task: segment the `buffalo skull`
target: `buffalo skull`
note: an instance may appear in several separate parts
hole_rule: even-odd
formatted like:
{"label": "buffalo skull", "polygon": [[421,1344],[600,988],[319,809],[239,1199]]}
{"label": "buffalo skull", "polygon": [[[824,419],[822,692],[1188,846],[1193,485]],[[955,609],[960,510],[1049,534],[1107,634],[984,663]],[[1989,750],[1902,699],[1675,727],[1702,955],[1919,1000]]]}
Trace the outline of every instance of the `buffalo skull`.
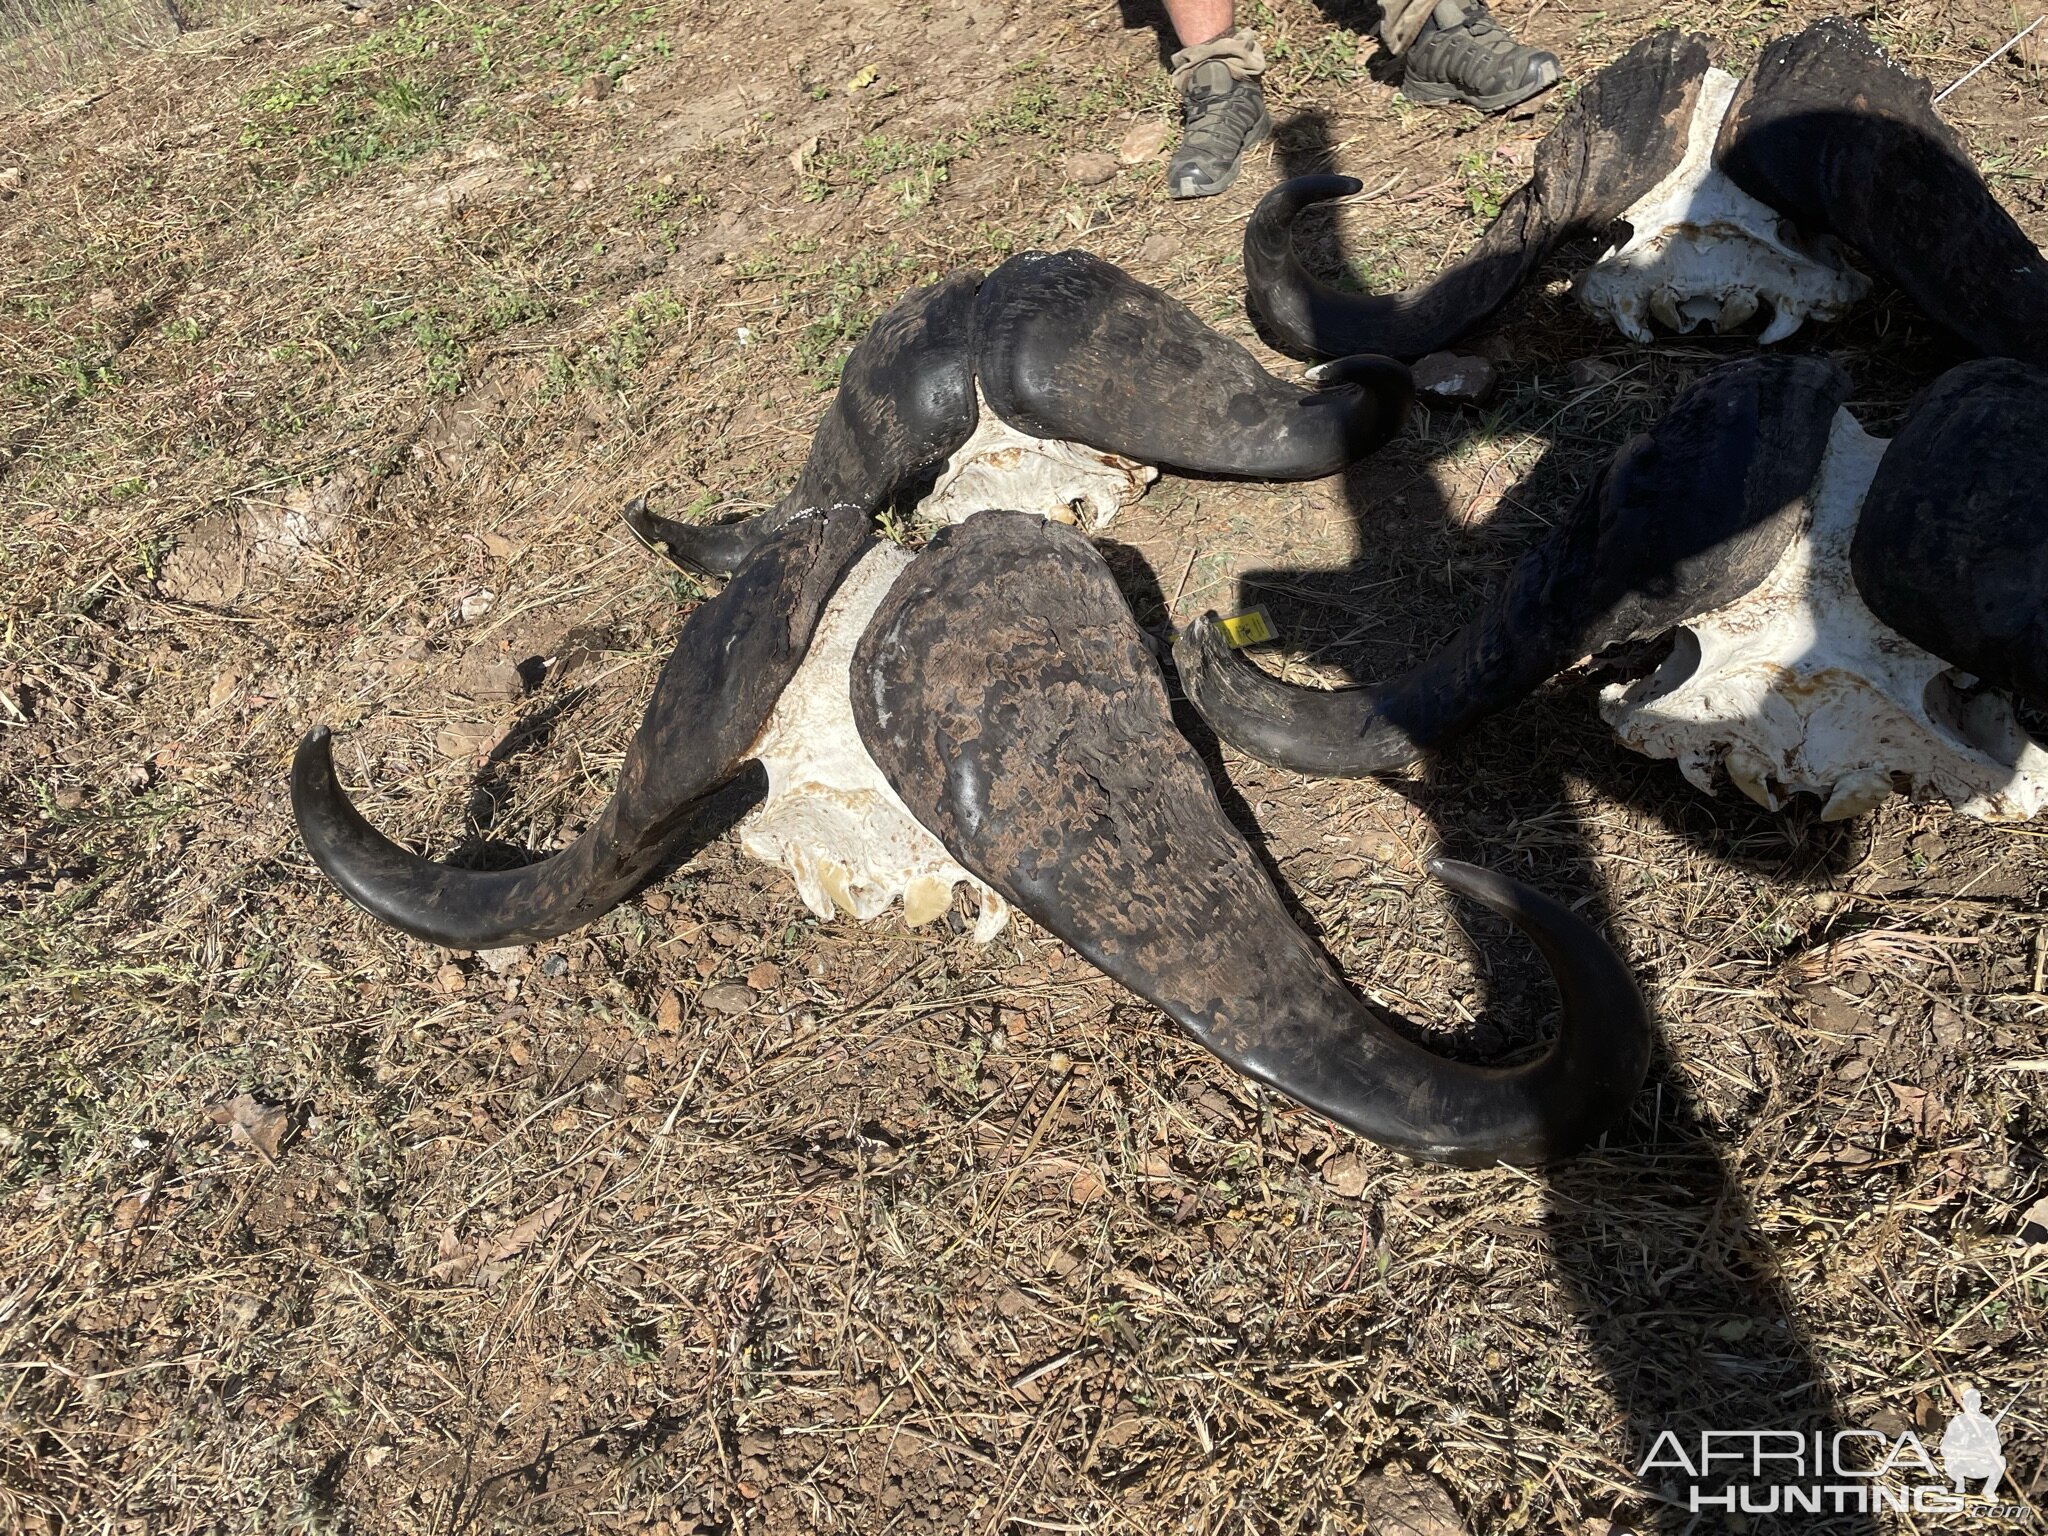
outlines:
{"label": "buffalo skull", "polygon": [[1362,190],[1351,177],[1309,175],[1282,183],[1263,199],[1247,224],[1244,246],[1249,301],[1288,351],[1320,359],[1365,352],[1415,359],[1483,326],[1561,246],[1628,228],[1579,283],[1582,300],[1636,338],[1647,339],[1652,317],[1681,332],[1708,323],[1729,331],[1768,306],[1767,342],[1789,336],[1805,318],[1835,319],[1869,289],[1867,280],[1842,262],[1845,246],[1972,351],[2048,365],[2048,262],[1993,197],[1955,135],[1934,112],[1927,83],[1894,65],[1859,27],[1832,19],[1770,44],[1742,82],[1712,67],[1712,43],[1701,34],[1653,33],[1588,83],[1536,152],[1531,180],[1509,197],[1470,255],[1430,282],[1394,295],[1337,292],[1308,273],[1294,252],[1293,225],[1306,207]]}
{"label": "buffalo skull", "polygon": [[1221,737],[1262,760],[1308,773],[1359,776],[1406,766],[1586,657],[1623,644],[1669,639],[1669,657],[1646,678],[1605,689],[1601,710],[1627,744],[1677,762],[1704,789],[1717,768],[1743,793],[1773,809],[1795,792],[1820,795],[1825,818],[1855,816],[1897,791],[1943,796],[1984,820],[2026,819],[2048,803],[2048,752],[2023,729],[2020,709],[2048,709],[2048,495],[2033,467],[2048,431],[2048,372],[1999,358],[1955,368],[1919,400],[1889,444],[1870,437],[1843,407],[1849,380],[1826,360],[1770,357],[1721,367],[1683,393],[1659,425],[1621,449],[1551,535],[1522,558],[1470,623],[1439,652],[1394,682],[1329,692],[1284,685],[1231,651],[1210,615],[1177,642],[1177,662],[1186,693]]}
{"label": "buffalo skull", "polygon": [[1571,1151],[1618,1121],[1648,1070],[1649,1022],[1630,975],[1589,924],[1519,882],[1463,864],[1432,862],[1435,877],[1514,922],[1542,950],[1564,998],[1560,1036],[1538,1059],[1506,1070],[1463,1065],[1424,1051],[1361,1001],[1289,915],[1267,871],[1225,815],[1198,755],[1175,727],[1158,665],[1101,557],[1079,532],[1029,512],[987,509],[940,529],[917,555],[873,539],[867,514],[963,444],[984,401],[1030,435],[1148,460],[1245,473],[1325,473],[1396,431],[1409,394],[1404,369],[1368,359],[1338,372],[1353,381],[1307,394],[1281,384],[1167,298],[1091,258],[1058,255],[1013,261],[981,283],[958,279],[911,297],[856,348],[793,499],[750,525],[709,531],[637,517],[680,558],[737,565],[723,590],[687,615],[603,813],[571,846],[520,869],[482,872],[437,863],[403,849],[368,824],[339,785],[324,727],[302,741],[292,769],[293,814],[315,862],[353,902],[420,939],[466,950],[537,940],[590,922],[661,872],[712,795],[765,765],[768,794],[742,830],[745,847],[790,869],[813,908],[874,914],[900,895],[913,920],[939,912],[961,880],[980,894],[984,938],[1018,907],[1238,1069],[1377,1141],[1420,1157],[1465,1163],[1539,1160]]}

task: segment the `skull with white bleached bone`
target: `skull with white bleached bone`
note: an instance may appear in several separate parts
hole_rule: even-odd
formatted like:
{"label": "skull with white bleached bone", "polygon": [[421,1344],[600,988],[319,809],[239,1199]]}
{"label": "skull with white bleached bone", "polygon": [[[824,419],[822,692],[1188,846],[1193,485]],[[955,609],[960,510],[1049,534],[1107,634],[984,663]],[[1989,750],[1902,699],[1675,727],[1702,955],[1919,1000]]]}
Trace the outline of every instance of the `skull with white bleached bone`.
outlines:
{"label": "skull with white bleached bone", "polygon": [[1740,82],[1722,69],[1707,70],[1689,126],[1685,156],[1677,168],[1621,217],[1632,229],[1628,242],[1602,256],[1576,283],[1581,304],[1638,343],[1654,340],[1652,320],[1681,335],[1707,325],[1724,334],[1740,328],[1763,308],[1771,316],[1759,339],[1765,346],[1791,337],[1806,320],[1836,321],[1870,292],[1870,280],[1847,265],[1831,236],[1807,237],[1774,210],[1742,190],[1714,162],[1716,143]]}
{"label": "skull with white bleached bone", "polygon": [[2023,728],[2024,712],[2048,707],[2048,493],[2032,466],[2048,433],[2048,372],[1993,358],[1955,368],[1918,401],[1889,445],[1867,435],[1844,409],[1848,378],[1821,359],[1766,357],[1721,367],[1690,387],[1652,430],[1624,447],[1552,535],[1522,558],[1479,614],[1437,655],[1385,685],[1327,692],[1288,686],[1233,655],[1212,622],[1193,627],[1176,653],[1186,693],[1223,739],[1271,763],[1304,772],[1356,776],[1401,768],[1585,658],[1624,644],[1672,638],[1670,657],[1645,680],[1606,689],[1602,712],[1629,746],[1676,760],[1691,781],[1707,788],[1717,767],[1744,793],[1773,808],[1795,793],[1819,794],[1830,818],[1865,812],[1896,791],[1942,797],[1985,820],[2027,819],[2048,803],[2048,751]]}
{"label": "skull with white bleached bone", "polygon": [[1247,223],[1244,244],[1248,300],[1286,351],[1310,359],[1369,352],[1411,359],[1442,350],[1487,325],[1555,252],[1626,223],[1631,233],[1581,280],[1581,299],[1632,337],[1647,340],[1652,319],[1681,332],[1706,324],[1732,331],[1769,306],[1764,342],[1784,339],[1807,320],[1835,319],[1869,290],[1869,280],[1843,262],[1842,251],[1901,290],[1926,317],[1974,352],[2048,365],[2048,261],[1993,195],[1960,140],[1933,109],[1929,84],[1898,66],[1855,24],[1831,18],[1770,44],[1741,81],[1712,66],[1715,45],[1701,34],[1654,32],[1589,81],[1536,149],[1530,179],[1508,197],[1473,249],[1434,278],[1398,293],[1343,292],[1310,274],[1295,251],[1294,224],[1313,205],[1363,191],[1359,180],[1333,175],[1293,177],[1266,194]]}

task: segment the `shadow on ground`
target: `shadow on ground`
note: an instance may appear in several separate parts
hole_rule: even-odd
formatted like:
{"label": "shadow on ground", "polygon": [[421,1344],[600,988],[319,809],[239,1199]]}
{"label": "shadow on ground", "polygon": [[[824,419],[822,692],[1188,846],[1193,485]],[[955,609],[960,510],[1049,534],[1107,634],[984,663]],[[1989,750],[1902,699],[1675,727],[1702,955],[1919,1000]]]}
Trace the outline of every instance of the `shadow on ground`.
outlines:
{"label": "shadow on ground", "polygon": [[[1701,1432],[1764,1429],[1829,1432],[1851,1428],[1802,1325],[1755,1214],[1720,1150],[1727,1130],[1710,1124],[1662,1047],[1635,1122],[1608,1151],[1548,1171],[1547,1236],[1561,1282],[1621,1411],[1620,1421],[1562,1427],[1634,1470],[1654,1461],[1630,1520],[1639,1530],[1690,1531],[1699,1523],[1689,1493],[1726,1489],[1726,1475],[1691,1482],[1677,1466],[1667,1430],[1696,1458]],[[1798,888],[1827,882],[1859,857],[1853,831],[1819,823],[1808,806],[1773,816],[1731,797],[1703,798],[1680,783],[1674,766],[1629,754],[1611,738],[1595,711],[1596,686],[1581,678],[1560,683],[1485,723],[1398,788],[1429,818],[1449,855],[1515,874],[1558,894],[1633,951],[1592,835],[1573,809],[1586,798],[1566,774],[1680,835],[1707,857]],[[1472,439],[1471,419],[1430,412],[1407,440],[1346,474],[1343,495],[1363,554],[1343,572],[1260,569],[1241,578],[1237,606],[1265,605],[1283,634],[1327,640],[1321,659],[1341,662],[1357,682],[1385,679],[1419,660],[1451,633],[1532,535],[1474,523],[1427,471]],[[1635,419],[1592,424],[1569,405],[1538,421],[1484,422],[1482,432],[1512,425],[1549,436],[1552,444],[1510,498],[1548,522],[1569,505],[1603,459],[1652,417],[1647,398]],[[1494,993],[1541,973],[1503,924],[1474,914],[1467,925],[1488,962]],[[1327,170],[1333,153],[1322,118],[1307,113],[1279,127],[1279,175]],[[1813,1481],[1771,1472],[1737,1477],[1763,1503],[1774,1480]],[[1874,1531],[1869,1516],[1833,1515],[1813,1529]],[[1321,265],[1343,267],[1341,243],[1326,219]],[[1697,350],[1701,368],[1727,358],[1728,344]],[[1213,755],[1207,732],[1189,720],[1190,734]],[[1533,1442],[1561,1427],[1529,1425]],[[1493,1406],[1512,1423],[1512,1405]]]}

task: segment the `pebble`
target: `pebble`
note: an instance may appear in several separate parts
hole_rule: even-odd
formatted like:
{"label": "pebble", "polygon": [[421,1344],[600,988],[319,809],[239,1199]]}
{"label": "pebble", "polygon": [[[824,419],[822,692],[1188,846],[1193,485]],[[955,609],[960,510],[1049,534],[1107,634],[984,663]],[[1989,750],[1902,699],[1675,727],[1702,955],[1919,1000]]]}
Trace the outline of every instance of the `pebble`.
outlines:
{"label": "pebble", "polygon": [[1120,167],[1116,157],[1100,152],[1083,152],[1068,156],[1062,166],[1063,174],[1068,181],[1084,186],[1097,185],[1108,181],[1118,174]]}
{"label": "pebble", "polygon": [[1326,1186],[1334,1193],[1345,1198],[1357,1198],[1362,1194],[1368,1179],[1367,1164],[1356,1154],[1345,1153],[1330,1159],[1321,1166],[1319,1173]]}
{"label": "pebble", "polygon": [[1412,371],[1416,389],[1420,394],[1455,403],[1479,405],[1491,396],[1498,384],[1498,371],[1492,362],[1482,357],[1464,356],[1444,352],[1429,355],[1415,364]]}
{"label": "pebble", "polygon": [[1118,145],[1117,157],[1126,166],[1137,165],[1153,158],[1166,146],[1170,130],[1164,122],[1155,120],[1138,124],[1129,131]]}
{"label": "pebble", "polygon": [[753,988],[741,984],[729,983],[707,988],[701,993],[698,1000],[703,1007],[712,1012],[735,1015],[747,1012],[758,1002],[758,995]]}
{"label": "pebble", "polygon": [[488,752],[497,742],[500,734],[495,726],[469,723],[447,726],[435,734],[436,748],[443,756],[453,759],[462,759]]}
{"label": "pebble", "polygon": [[764,962],[750,969],[745,978],[747,985],[758,993],[772,992],[780,983],[781,975],[778,967],[772,963]]}

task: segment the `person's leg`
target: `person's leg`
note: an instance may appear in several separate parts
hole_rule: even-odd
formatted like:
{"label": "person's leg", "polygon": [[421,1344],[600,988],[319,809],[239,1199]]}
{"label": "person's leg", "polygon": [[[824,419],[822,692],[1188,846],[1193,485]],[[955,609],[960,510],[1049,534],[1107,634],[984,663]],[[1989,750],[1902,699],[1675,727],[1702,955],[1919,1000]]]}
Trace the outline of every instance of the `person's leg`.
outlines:
{"label": "person's leg", "polygon": [[1271,127],[1259,79],[1266,65],[1255,36],[1235,28],[1233,0],[1164,0],[1182,47],[1172,58],[1174,82],[1182,98],[1183,137],[1168,169],[1168,195],[1177,198],[1211,196],[1227,190],[1238,177],[1244,152],[1267,138]]}
{"label": "person's leg", "polygon": [[1381,41],[1402,60],[1402,92],[1419,103],[1464,104],[1486,112],[1503,110],[1554,86],[1561,77],[1561,65],[1555,54],[1522,46],[1493,20],[1483,0],[1383,0]]}
{"label": "person's leg", "polygon": [[1182,48],[1186,49],[1214,41],[1235,29],[1234,0],[1164,0],[1164,5]]}

